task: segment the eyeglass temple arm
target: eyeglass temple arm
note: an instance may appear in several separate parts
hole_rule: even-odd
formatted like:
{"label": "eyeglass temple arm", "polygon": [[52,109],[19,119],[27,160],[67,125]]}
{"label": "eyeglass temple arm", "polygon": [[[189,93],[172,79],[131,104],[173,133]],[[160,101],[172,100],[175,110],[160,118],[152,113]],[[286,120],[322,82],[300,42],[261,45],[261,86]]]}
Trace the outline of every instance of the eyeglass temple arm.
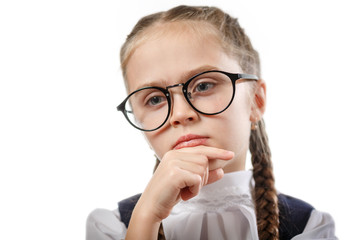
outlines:
{"label": "eyeglass temple arm", "polygon": [[248,74],[238,74],[238,79],[251,80],[258,80],[258,77],[256,75]]}
{"label": "eyeglass temple arm", "polygon": [[133,111],[126,110],[124,105],[122,102],[118,107],[117,105],[117,110],[120,111],[125,111],[127,113],[133,114]]}

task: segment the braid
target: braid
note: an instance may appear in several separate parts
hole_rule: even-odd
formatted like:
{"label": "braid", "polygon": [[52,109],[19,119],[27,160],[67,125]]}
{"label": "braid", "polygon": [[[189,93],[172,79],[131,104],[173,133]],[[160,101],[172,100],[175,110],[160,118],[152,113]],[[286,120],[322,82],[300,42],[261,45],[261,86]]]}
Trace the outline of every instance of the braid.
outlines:
{"label": "braid", "polygon": [[158,236],[158,240],[166,240],[164,232],[162,223],[161,222],[159,229]]}
{"label": "braid", "polygon": [[266,239],[275,240],[279,239],[279,234],[278,230],[279,226],[279,218],[278,199],[274,184],[274,179],[271,160],[271,153],[268,144],[268,139],[265,130],[265,124],[263,120],[258,122],[258,128],[251,131],[250,142],[250,151],[252,155],[253,173],[253,177],[255,181],[254,197],[255,201],[258,231],[259,235],[259,239]]}

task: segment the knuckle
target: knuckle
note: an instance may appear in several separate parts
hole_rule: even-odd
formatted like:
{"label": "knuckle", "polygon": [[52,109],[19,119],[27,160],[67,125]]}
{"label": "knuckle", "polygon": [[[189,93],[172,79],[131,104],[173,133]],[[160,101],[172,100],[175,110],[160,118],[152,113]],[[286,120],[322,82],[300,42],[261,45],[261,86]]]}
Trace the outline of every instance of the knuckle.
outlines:
{"label": "knuckle", "polygon": [[200,176],[202,176],[206,170],[206,167],[198,165],[197,164],[194,168],[194,173],[195,173]]}
{"label": "knuckle", "polygon": [[202,182],[202,177],[200,175],[196,175],[194,178],[195,185],[200,185]]}
{"label": "knuckle", "polygon": [[162,159],[164,160],[173,158],[175,153],[173,153],[175,152],[171,150],[169,151],[164,154]]}
{"label": "knuckle", "polygon": [[179,169],[175,168],[171,168],[167,171],[167,175],[168,175],[170,179],[177,179],[179,175]]}
{"label": "knuckle", "polygon": [[208,164],[208,159],[206,155],[200,155],[199,158],[199,163],[201,166],[206,167]]}

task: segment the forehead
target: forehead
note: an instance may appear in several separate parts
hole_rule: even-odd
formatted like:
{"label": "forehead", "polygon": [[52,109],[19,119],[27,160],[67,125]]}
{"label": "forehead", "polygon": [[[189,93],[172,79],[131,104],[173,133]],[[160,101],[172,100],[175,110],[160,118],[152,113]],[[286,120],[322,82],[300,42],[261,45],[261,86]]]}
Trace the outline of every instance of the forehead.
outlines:
{"label": "forehead", "polygon": [[227,55],[220,43],[218,35],[214,29],[206,29],[211,27],[201,24],[185,23],[169,23],[155,26],[147,30],[145,38],[138,43],[128,61],[126,73],[127,77],[128,91],[131,92],[142,87],[155,85],[164,86],[187,80],[190,76],[189,75],[198,73],[195,69],[203,70],[218,69],[224,70],[232,72],[239,71],[239,66],[234,59]]}
{"label": "forehead", "polygon": [[141,45],[149,41],[167,37],[174,36],[180,37],[184,35],[188,37],[191,36],[192,39],[200,39],[205,36],[210,37],[210,36],[215,40],[219,42],[221,34],[213,25],[207,22],[203,21],[185,20],[180,21],[166,22],[158,22],[149,27],[138,35],[134,41],[133,50],[134,51]]}

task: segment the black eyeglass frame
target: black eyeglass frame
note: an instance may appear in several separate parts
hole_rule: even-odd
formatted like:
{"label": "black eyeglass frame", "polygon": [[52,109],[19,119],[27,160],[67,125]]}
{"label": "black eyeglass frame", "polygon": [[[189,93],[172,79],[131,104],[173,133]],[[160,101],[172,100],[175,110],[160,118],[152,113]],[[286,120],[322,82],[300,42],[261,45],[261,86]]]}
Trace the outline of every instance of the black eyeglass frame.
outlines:
{"label": "black eyeglass frame", "polygon": [[[182,86],[182,91],[185,98],[189,104],[193,109],[199,113],[206,115],[216,115],[221,113],[225,111],[231,104],[234,98],[235,94],[235,84],[237,80],[242,80],[241,82],[257,81],[258,77],[255,75],[249,74],[231,73],[223,71],[217,70],[211,70],[202,72],[195,75],[188,80],[184,83],[180,83],[168,86],[165,88],[153,86],[146,87],[136,90],[131,93],[122,101],[120,105],[117,106],[117,110],[122,112],[129,123],[134,127],[139,130],[148,132],[157,130],[163,126],[167,121],[170,115],[171,109],[171,100],[170,93],[168,89],[175,87]],[[218,112],[214,113],[206,113],[201,111],[194,107],[189,98],[187,88],[191,81],[199,76],[208,73],[212,72],[221,73],[229,77],[232,83],[233,93],[228,105],[222,110]],[[137,126],[131,121],[127,115],[127,112],[131,112],[126,110],[125,111],[125,106],[128,99],[134,94],[145,89],[155,89],[161,91],[166,96],[168,104],[168,113],[163,123],[159,126],[153,129],[147,130],[148,129],[143,129]]]}

